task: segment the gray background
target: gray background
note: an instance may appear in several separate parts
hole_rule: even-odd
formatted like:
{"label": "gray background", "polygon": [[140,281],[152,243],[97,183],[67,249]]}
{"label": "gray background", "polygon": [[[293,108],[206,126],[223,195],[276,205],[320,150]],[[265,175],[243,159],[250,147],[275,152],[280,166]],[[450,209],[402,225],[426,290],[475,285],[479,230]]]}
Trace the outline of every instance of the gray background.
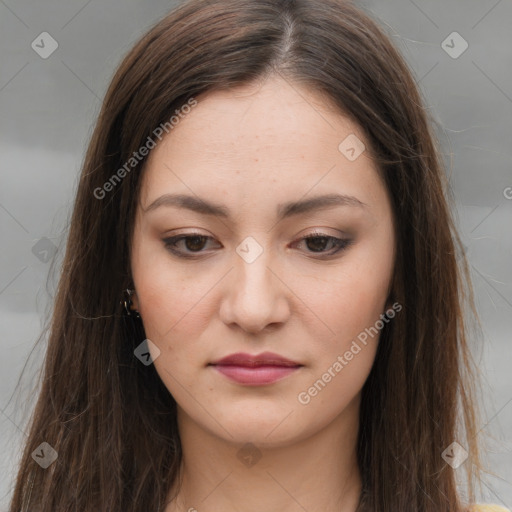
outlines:
{"label": "gray background", "polygon": [[[28,414],[37,392],[36,372],[44,354],[44,346],[35,349],[21,383],[20,394],[12,395],[25,362],[40,333],[56,281],[64,247],[68,219],[82,159],[102,97],[117,64],[135,41],[176,3],[162,0],[141,1],[57,0],[0,0],[0,107],[1,111],[0,168],[0,228],[2,247],[0,258],[0,318],[1,324],[0,393],[0,510],[6,510]],[[470,264],[484,336],[483,344],[475,344],[474,353],[483,376],[484,390],[480,437],[487,442],[487,465],[495,475],[487,475],[480,500],[512,507],[512,380],[511,376],[512,280],[512,173],[512,0],[459,0],[455,1],[369,0],[361,4],[378,17],[408,61],[423,92],[427,108],[437,122],[456,202],[456,215]],[[58,42],[58,49],[45,60],[30,45],[46,31]],[[455,59],[465,42],[457,36],[447,37],[455,31],[469,44],[467,50]]]}

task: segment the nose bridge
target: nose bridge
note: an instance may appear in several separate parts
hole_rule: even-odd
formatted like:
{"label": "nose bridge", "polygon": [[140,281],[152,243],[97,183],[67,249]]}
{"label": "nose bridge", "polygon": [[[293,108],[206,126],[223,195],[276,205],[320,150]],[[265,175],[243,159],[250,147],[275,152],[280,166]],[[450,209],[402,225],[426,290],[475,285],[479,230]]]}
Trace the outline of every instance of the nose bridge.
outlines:
{"label": "nose bridge", "polygon": [[271,273],[268,268],[271,264],[272,259],[269,249],[263,246],[263,240],[260,236],[261,243],[254,237],[248,236],[240,243],[236,249],[237,257],[235,260],[236,273],[236,281],[235,286],[239,287],[242,294],[246,296],[254,295],[254,299],[260,298],[261,294],[265,294],[269,293],[271,285]]}
{"label": "nose bridge", "polygon": [[253,237],[247,237],[237,246],[234,261],[234,270],[224,308],[224,321],[228,323],[236,323],[245,330],[256,331],[262,329],[268,324],[283,321],[283,315],[286,309],[282,303],[283,299],[280,295],[282,290],[276,277],[271,269],[275,264],[275,260],[267,249]]}

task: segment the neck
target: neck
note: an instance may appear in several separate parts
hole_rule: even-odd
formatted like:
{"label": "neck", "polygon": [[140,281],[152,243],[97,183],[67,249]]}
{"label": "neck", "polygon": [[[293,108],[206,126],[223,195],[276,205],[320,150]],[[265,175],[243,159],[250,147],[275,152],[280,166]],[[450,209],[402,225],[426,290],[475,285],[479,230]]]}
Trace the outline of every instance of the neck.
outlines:
{"label": "neck", "polygon": [[165,512],[204,512],[221,510],[225,512],[268,512],[278,510],[284,512],[353,512],[357,510],[361,489],[361,480],[356,451],[357,441],[359,400],[355,399],[342,413],[321,430],[285,445],[257,442],[242,449],[243,443],[236,444],[220,438],[203,429],[181,410],[177,414],[183,453],[180,481],[175,484],[169,495],[170,502]]}

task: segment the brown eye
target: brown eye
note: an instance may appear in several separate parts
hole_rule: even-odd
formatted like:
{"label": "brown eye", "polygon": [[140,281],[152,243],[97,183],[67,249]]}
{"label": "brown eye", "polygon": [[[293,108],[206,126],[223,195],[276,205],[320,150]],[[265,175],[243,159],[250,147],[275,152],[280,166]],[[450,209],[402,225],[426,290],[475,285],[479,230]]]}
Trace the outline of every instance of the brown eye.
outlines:
{"label": "brown eye", "polygon": [[204,245],[207,238],[208,237],[202,236],[194,236],[192,237],[188,237],[184,238],[185,240],[185,247],[189,250],[194,251],[192,252],[199,251],[204,247]]}
{"label": "brown eye", "polygon": [[206,251],[202,251],[209,240],[213,240],[213,238],[205,235],[197,234],[191,234],[181,235],[164,239],[163,241],[167,249],[178,256],[185,258],[189,257],[193,258],[195,253],[199,255]]}
{"label": "brown eye", "polygon": [[314,233],[301,238],[300,242],[304,242],[309,252],[329,256],[337,253],[347,248],[353,241],[349,239],[342,239],[321,233]]}
{"label": "brown eye", "polygon": [[[182,258],[193,258],[198,257],[206,253],[205,247],[210,240],[215,240],[211,237],[200,234],[191,233],[167,238],[163,240],[165,247],[172,253]],[[303,243],[306,245],[306,252],[313,254],[317,254],[321,257],[326,257],[331,256],[347,248],[353,241],[349,239],[342,239],[322,233],[312,233],[300,239],[298,244]]]}
{"label": "brown eye", "polygon": [[329,237],[319,236],[315,236],[311,237],[307,237],[304,239],[308,248],[314,252],[322,252],[326,250],[326,245],[327,247],[331,241],[332,243],[333,239]]}

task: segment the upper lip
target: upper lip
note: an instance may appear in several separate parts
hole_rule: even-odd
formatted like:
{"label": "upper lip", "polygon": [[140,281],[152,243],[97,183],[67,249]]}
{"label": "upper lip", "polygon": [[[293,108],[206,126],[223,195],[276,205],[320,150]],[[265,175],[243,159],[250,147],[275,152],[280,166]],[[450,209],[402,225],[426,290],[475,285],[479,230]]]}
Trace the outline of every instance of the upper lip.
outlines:
{"label": "upper lip", "polygon": [[243,353],[235,353],[210,363],[212,365],[221,365],[244,366],[250,367],[263,366],[280,366],[291,367],[302,366],[301,364],[274,353],[268,352],[262,352],[264,353],[254,355]]}

